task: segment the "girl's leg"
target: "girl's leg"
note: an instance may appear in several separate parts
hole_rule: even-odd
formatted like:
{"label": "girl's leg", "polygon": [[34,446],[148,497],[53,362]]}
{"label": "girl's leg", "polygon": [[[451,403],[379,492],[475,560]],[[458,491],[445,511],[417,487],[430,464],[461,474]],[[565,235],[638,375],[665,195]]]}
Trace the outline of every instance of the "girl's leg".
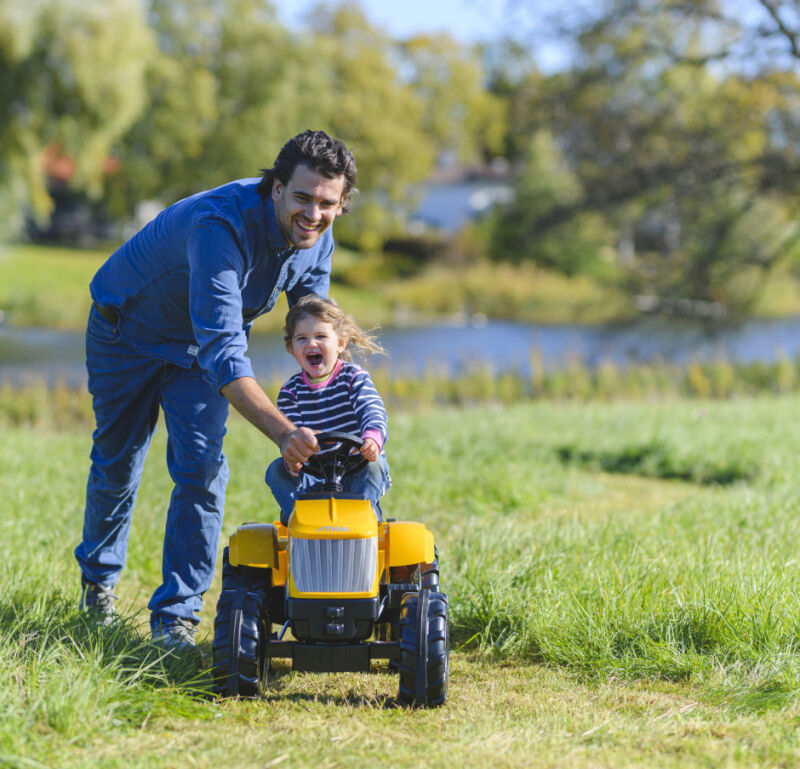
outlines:
{"label": "girl's leg", "polygon": [[287,526],[289,517],[293,509],[295,500],[302,489],[302,481],[301,477],[292,476],[286,469],[283,458],[279,457],[269,465],[265,476],[265,480],[280,508],[280,519],[283,524]]}
{"label": "girl's leg", "polygon": [[362,495],[371,502],[379,520],[383,520],[379,501],[391,485],[388,464],[385,458],[382,454],[376,462],[369,462],[365,468],[355,475],[345,478],[343,482],[344,489],[349,492]]}

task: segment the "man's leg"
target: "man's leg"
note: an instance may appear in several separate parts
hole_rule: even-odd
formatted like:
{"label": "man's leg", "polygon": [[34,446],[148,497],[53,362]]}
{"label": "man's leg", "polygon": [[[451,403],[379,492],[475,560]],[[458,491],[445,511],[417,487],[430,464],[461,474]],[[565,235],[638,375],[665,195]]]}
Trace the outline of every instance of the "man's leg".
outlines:
{"label": "man's leg", "polygon": [[174,626],[177,621],[196,623],[200,620],[195,613],[202,607],[202,595],[209,587],[213,578],[223,514],[225,488],[229,474],[222,447],[228,410],[228,401],[205,380],[199,367],[187,370],[172,366],[172,371],[164,387],[161,402],[168,434],[167,461],[169,472],[175,484],[168,509],[162,560],[162,584],[155,592],[149,604],[152,628]]}
{"label": "man's leg", "polygon": [[125,562],[132,511],[146,453],[157,421],[159,383],[163,363],[140,355],[118,339],[116,329],[92,310],[86,337],[87,368],[96,421],[91,454],[92,463],[87,484],[83,536],[75,552],[86,584],[110,587],[115,586]]}

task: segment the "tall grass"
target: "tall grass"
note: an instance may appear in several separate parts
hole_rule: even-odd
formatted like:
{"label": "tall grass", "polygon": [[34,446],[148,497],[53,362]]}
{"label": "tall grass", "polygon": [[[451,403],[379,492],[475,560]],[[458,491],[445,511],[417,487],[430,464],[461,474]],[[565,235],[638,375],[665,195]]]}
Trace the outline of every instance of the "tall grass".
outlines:
{"label": "tall grass", "polygon": [[[800,576],[796,549],[800,528],[795,499],[799,441],[792,424],[797,397],[727,403],[611,404],[534,405],[475,412],[458,422],[437,415],[427,418],[434,433],[446,429],[448,438],[428,446],[428,429],[416,437],[416,451],[423,451],[414,468],[431,461],[444,473],[449,499],[434,498],[434,511],[443,510],[446,535],[442,567],[452,591],[455,644],[497,656],[567,667],[593,677],[687,679],[710,689],[774,690],[778,704],[800,686]],[[620,498],[613,477],[596,473],[601,467],[579,463],[562,451],[565,443],[580,452],[624,456],[630,443],[658,447],[664,464],[610,468],[641,480]],[[642,493],[649,477],[670,500],[655,502]],[[738,473],[723,472],[717,480],[709,468],[737,468]],[[675,482],[675,465],[689,470]]]}
{"label": "tall grass", "polygon": [[[383,503],[387,516],[426,522],[435,533],[440,552],[443,586],[450,596],[454,659],[467,650],[492,663],[540,666],[566,672],[582,682],[671,682],[703,701],[746,713],[793,707],[800,689],[800,579],[796,480],[800,475],[800,436],[795,426],[800,396],[789,394],[727,400],[674,400],[667,402],[573,402],[548,400],[470,408],[391,412],[388,450],[394,484]],[[94,629],[77,613],[78,575],[71,553],[79,537],[90,438],[88,429],[35,430],[10,427],[0,445],[0,763],[21,767],[30,755],[43,765],[80,765],[98,740],[140,733],[152,724],[212,718],[225,711],[207,696],[208,645],[219,577],[207,595],[200,635],[205,664],[199,672],[158,654],[146,640],[146,601],[159,582],[164,510],[172,485],[161,460],[166,447],[162,429],[153,442],[137,504],[126,571],[118,589],[126,621],[108,631]],[[233,419],[225,442],[232,473],[226,502],[225,537],[244,520],[270,520],[277,511],[263,484],[263,471],[277,451],[241,419]],[[294,702],[301,718],[308,701],[327,685],[315,683],[311,694]],[[657,447],[658,461],[645,451],[637,457],[630,446]],[[75,751],[75,762],[64,761],[64,751]],[[451,684],[456,693],[465,683],[455,678]],[[714,467],[738,471],[715,475]]]}
{"label": "tall grass", "polygon": [[586,276],[568,277],[542,269],[532,264],[512,265],[480,262],[458,266],[434,264],[415,277],[389,284],[385,292],[392,305],[399,310],[405,308],[417,315],[428,318],[451,314],[481,313],[489,317],[540,323],[567,322],[596,323],[633,316],[634,312],[631,302],[615,287],[601,284]]}
{"label": "tall grass", "polygon": [[[619,367],[608,361],[593,369],[577,358],[560,368],[544,368],[539,350],[532,349],[529,371],[512,370],[497,372],[492,367],[476,362],[469,369],[454,377],[444,368],[432,366],[418,376],[394,375],[389,368],[376,368],[372,372],[377,387],[390,407],[404,409],[450,406],[470,406],[488,403],[508,405],[533,400],[593,402],[656,400],[666,398],[726,399],[764,394],[786,394],[800,391],[800,360],[781,355],[772,363],[733,363],[723,358],[704,362],[695,361],[685,365],[656,362]],[[94,421],[90,403],[84,389],[67,386],[61,381],[50,387],[43,381],[30,381],[20,386],[9,383],[0,384],[0,425],[28,425],[59,428],[77,424],[89,425]],[[268,394],[276,396],[282,382],[275,380],[264,383]],[[659,452],[657,447],[635,447],[635,451]]]}
{"label": "tall grass", "polygon": [[502,521],[481,541],[460,540],[454,556],[458,569],[456,638],[497,654],[562,665],[602,677],[689,679],[716,684],[730,680],[775,681],[797,689],[800,666],[799,646],[800,614],[797,574],[773,555],[784,550],[782,537],[797,538],[798,528],[793,522],[770,527],[767,535],[757,533],[757,526],[770,521],[775,509],[739,510],[749,520],[732,539],[730,531],[714,532],[719,525],[719,510],[695,503],[621,527],[604,522],[578,527],[572,521],[535,534]]}
{"label": "tall grass", "polygon": [[91,745],[108,733],[137,729],[150,720],[167,717],[203,718],[211,715],[205,700],[209,690],[208,673],[195,663],[158,650],[149,640],[147,618],[139,608],[129,607],[124,619],[109,628],[97,628],[78,611],[79,583],[71,553],[80,535],[83,488],[85,484],[88,433],[6,430],[0,449],[0,590],[0,766],[19,767],[81,765],[66,761],[63,751]]}

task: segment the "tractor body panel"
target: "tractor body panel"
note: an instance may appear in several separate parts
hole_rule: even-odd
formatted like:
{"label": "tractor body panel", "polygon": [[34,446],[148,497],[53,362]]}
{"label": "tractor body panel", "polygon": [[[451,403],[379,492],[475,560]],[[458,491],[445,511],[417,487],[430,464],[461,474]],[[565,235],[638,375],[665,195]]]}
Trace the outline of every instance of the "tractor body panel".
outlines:
{"label": "tractor body panel", "polygon": [[369,500],[335,494],[324,496],[311,495],[298,499],[289,522],[288,537],[288,556],[287,597],[291,599],[323,599],[327,598],[374,599],[378,595],[381,575],[384,569],[384,553],[378,549],[378,522]]}
{"label": "tractor body panel", "polygon": [[232,566],[245,566],[276,569],[278,565],[278,535],[275,526],[270,524],[248,523],[240,526],[230,539],[229,546],[229,558]]}
{"label": "tractor body panel", "polygon": [[386,563],[387,567],[402,566],[433,562],[435,557],[433,534],[422,523],[412,522],[392,522],[385,525],[384,544],[386,552]]}
{"label": "tractor body panel", "polygon": [[378,528],[378,522],[370,502],[365,499],[343,494],[313,495],[309,494],[297,500],[289,524],[291,537],[308,538],[346,539],[376,537]]}

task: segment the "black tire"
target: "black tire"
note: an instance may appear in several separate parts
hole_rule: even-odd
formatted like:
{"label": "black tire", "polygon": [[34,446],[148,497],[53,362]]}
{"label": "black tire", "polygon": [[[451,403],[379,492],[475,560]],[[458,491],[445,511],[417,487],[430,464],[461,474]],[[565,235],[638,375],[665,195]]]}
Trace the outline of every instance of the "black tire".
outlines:
{"label": "black tire", "polygon": [[420,564],[420,577],[421,587],[424,589],[430,589],[434,591],[439,591],[440,584],[439,579],[439,573],[438,558],[431,563]]}
{"label": "black tire", "polygon": [[230,566],[227,547],[223,554],[223,579],[222,590],[217,605],[213,639],[214,692],[223,696],[256,697],[259,693],[259,682],[264,679],[267,671],[266,644],[269,637],[270,623],[268,617],[269,595],[268,575],[266,570]]}
{"label": "black tire", "polygon": [[420,563],[418,566],[419,583],[422,589],[431,589],[435,591],[440,591],[438,552],[438,548],[434,545],[434,560],[429,563]]}
{"label": "black tire", "polygon": [[449,675],[448,627],[448,602],[445,594],[429,589],[404,594],[401,604],[401,616],[399,701],[405,705],[434,707],[442,705],[446,698]]}

